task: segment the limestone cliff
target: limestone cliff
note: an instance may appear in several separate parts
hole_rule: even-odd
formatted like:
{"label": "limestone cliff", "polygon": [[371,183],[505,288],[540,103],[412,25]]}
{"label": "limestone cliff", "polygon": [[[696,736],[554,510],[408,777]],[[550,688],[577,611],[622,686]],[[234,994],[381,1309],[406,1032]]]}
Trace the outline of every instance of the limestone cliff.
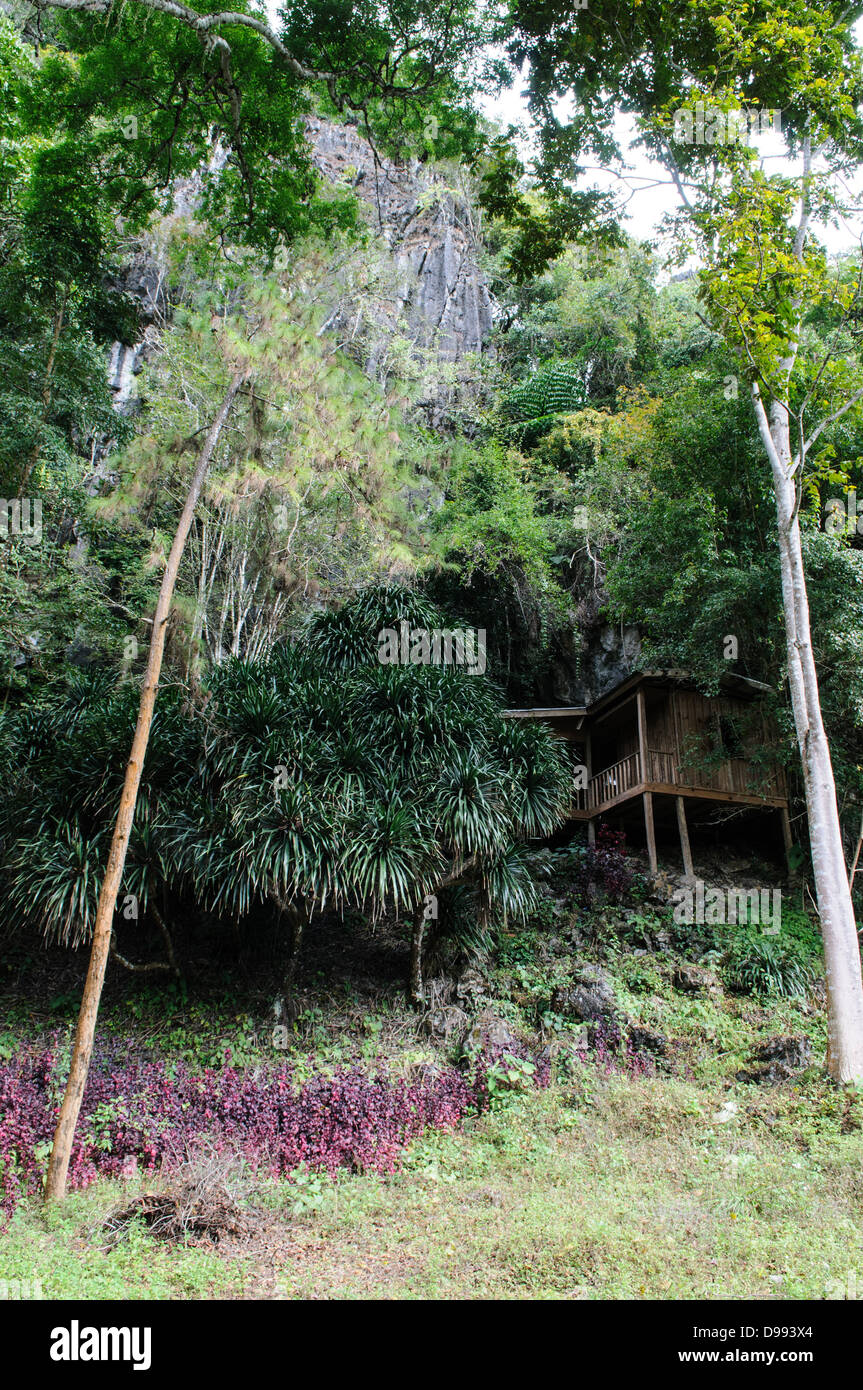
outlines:
{"label": "limestone cliff", "polygon": [[[488,286],[478,262],[480,248],[469,200],[450,187],[440,172],[415,160],[401,166],[380,158],[355,127],[310,119],[307,125],[315,165],[327,180],[337,185],[349,184],[366,206],[373,227],[384,238],[398,273],[395,298],[379,305],[377,317],[381,330],[393,330],[401,320],[418,346],[432,351],[443,362],[456,362],[467,353],[483,351],[492,329],[493,310]],[[371,367],[381,343],[371,345]]]}
{"label": "limestone cliff", "polygon": [[[450,187],[441,172],[416,160],[404,165],[380,158],[355,127],[309,117],[306,126],[314,164],[325,181],[334,186],[352,188],[359,200],[371,234],[369,255],[383,251],[389,260],[386,289],[365,305],[361,348],[367,373],[377,375],[393,333],[404,335],[429,363],[456,364],[469,354],[484,352],[492,329],[493,305],[480,262],[480,245],[469,200],[460,190]],[[113,343],[109,357],[109,377],[117,409],[134,412],[136,399],[135,379],[148,354],[153,325],[163,324],[171,311],[166,289],[166,263],[160,238],[154,238],[136,252],[122,278],[122,288],[138,300],[145,332],[137,344]],[[174,216],[193,216],[198,195],[195,180],[184,180],[174,191]],[[357,307],[348,288],[328,326],[336,331],[352,321]],[[422,371],[430,392],[446,392],[440,373]],[[426,400],[434,415],[436,401]]]}

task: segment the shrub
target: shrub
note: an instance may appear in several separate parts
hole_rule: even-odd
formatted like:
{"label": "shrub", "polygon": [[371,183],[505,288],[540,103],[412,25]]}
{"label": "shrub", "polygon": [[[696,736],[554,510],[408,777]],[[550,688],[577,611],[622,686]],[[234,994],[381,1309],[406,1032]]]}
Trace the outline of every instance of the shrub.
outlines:
{"label": "shrub", "polygon": [[[69,1187],[83,1188],[99,1176],[124,1176],[135,1170],[171,1169],[191,1160],[205,1147],[210,1153],[237,1152],[254,1167],[279,1175],[305,1171],[393,1171],[402,1148],[428,1129],[455,1129],[468,1112],[485,1110],[510,1060],[508,1050],[494,1047],[473,1058],[467,1073],[452,1067],[432,1070],[412,1082],[355,1068],[312,1077],[298,1085],[288,1066],[242,1071],[231,1065],[196,1073],[181,1063],[119,1061],[116,1044],[100,1048],[88,1078],[69,1170]],[[0,1207],[9,1215],[23,1197],[40,1191],[57,1117],[59,1090],[55,1055],[43,1050],[0,1063]],[[548,1082],[548,1066],[516,1047],[517,1059],[511,1063],[541,1086]]]}
{"label": "shrub", "polygon": [[602,824],[598,832],[595,844],[586,846],[576,843],[554,852],[555,869],[574,878],[576,896],[584,903],[593,901],[599,896],[612,903],[624,900],[634,886],[634,873],[625,856],[625,833]]}
{"label": "shrub", "polygon": [[658,994],[662,991],[663,981],[655,965],[651,960],[638,956],[626,956],[621,963],[620,970],[623,983],[632,993],[647,993]]}
{"label": "shrub", "polygon": [[545,366],[525,382],[509,391],[502,404],[502,413],[505,419],[522,423],[527,422],[537,423],[541,421],[553,423],[554,418],[562,413],[571,413],[585,404],[586,394],[583,374],[575,364],[560,362]]}
{"label": "shrub", "polygon": [[721,959],[721,969],[727,988],[738,993],[758,993],[791,996],[804,995],[816,975],[817,959],[798,938],[784,931],[778,936],[768,936],[750,928],[744,928],[734,938]]}
{"label": "shrub", "polygon": [[[414,915],[428,896],[462,878],[471,892],[474,915],[485,919],[494,908],[510,919],[521,919],[534,901],[533,883],[520,842],[552,831],[566,810],[570,779],[566,756],[548,730],[503,718],[500,694],[486,679],[456,666],[379,664],[375,634],[388,613],[426,620],[437,615],[416,595],[389,596],[377,590],[311,622],[301,641],[278,649],[264,662],[231,661],[209,675],[203,702],[177,687],[160,691],[120,894],[134,898],[141,920],[158,919],[157,903],[184,900],[204,913],[240,921],[265,908],[309,916],[326,905],[378,914],[388,910]],[[0,814],[0,922],[32,925],[65,944],[78,945],[90,935],[105,854],[136,716],[137,693],[130,684],[78,677],[66,695],[0,715],[0,755],[12,773]]]}

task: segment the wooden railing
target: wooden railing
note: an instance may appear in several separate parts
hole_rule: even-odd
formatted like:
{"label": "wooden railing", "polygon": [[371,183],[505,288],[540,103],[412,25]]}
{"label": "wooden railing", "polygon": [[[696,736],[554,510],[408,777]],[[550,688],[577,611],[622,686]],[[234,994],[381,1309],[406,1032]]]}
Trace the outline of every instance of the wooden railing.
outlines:
{"label": "wooden railing", "polygon": [[662,750],[648,749],[648,783],[680,786],[695,789],[706,789],[733,795],[737,794],[779,796],[783,794],[781,779],[778,773],[765,766],[756,770],[752,762],[744,758],[727,759],[711,767],[680,767],[674,753]]}
{"label": "wooden railing", "polygon": [[635,752],[592,777],[588,787],[576,792],[576,805],[578,809],[592,810],[606,803],[621,799],[641,782],[641,770],[639,753]]}
{"label": "wooden railing", "polygon": [[[779,777],[773,777],[765,767],[762,783],[755,788],[752,783],[752,765],[746,759],[731,759],[711,770],[679,767],[675,753],[661,750],[647,749],[648,768],[647,785],[677,786],[694,790],[704,789],[730,793],[770,796],[783,795]],[[575,790],[574,809],[591,812],[601,806],[621,800],[642,783],[641,759],[637,751],[591,777],[588,788]]]}
{"label": "wooden railing", "polygon": [[648,748],[648,781],[655,783],[676,783],[680,780],[676,757],[675,753]]}

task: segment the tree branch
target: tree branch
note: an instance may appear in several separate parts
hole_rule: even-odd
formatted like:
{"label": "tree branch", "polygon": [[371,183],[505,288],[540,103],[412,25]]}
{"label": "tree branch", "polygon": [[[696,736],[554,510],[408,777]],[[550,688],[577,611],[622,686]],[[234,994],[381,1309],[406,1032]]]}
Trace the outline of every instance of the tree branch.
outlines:
{"label": "tree branch", "polygon": [[812,446],[824,430],[850,410],[859,400],[863,399],[863,387],[857,391],[836,411],[824,419],[805,442],[802,447],[801,453],[795,461],[795,468],[805,461],[806,456]]}
{"label": "tree branch", "polygon": [[[438,59],[431,64],[432,74],[427,82],[414,86],[407,86],[385,79],[368,63],[353,64],[341,70],[311,68],[297,59],[268,24],[252,15],[226,10],[205,15],[176,0],[125,0],[125,4],[132,4],[174,18],[195,32],[208,49],[230,56],[231,46],[224,37],[214,31],[223,26],[243,27],[257,33],[272,49],[296,77],[308,82],[322,82],[330,85],[330,92],[337,105],[360,109],[352,100],[334,90],[333,86],[340,78],[363,76],[381,97],[414,97],[423,95],[433,87]],[[116,0],[40,0],[39,8],[55,9],[92,14],[110,14],[114,9]],[[446,48],[445,37],[441,42],[441,58]]]}

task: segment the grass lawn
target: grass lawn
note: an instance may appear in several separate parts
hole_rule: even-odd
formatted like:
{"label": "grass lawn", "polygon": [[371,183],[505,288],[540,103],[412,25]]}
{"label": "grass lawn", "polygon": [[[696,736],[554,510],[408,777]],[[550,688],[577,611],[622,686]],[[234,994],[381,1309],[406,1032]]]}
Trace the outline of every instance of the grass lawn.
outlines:
{"label": "grass lawn", "polygon": [[842,1134],[830,1089],[761,1091],[742,1085],[733,1093],[670,1078],[605,1075],[587,1068],[570,1084],[507,1098],[497,1110],[469,1122],[463,1134],[433,1134],[413,1145],[395,1176],[348,1175],[335,1182],[310,1175],[302,1185],[247,1178],[244,1202],[256,1214],[253,1232],[206,1247],[161,1241],[135,1227],[111,1249],[105,1249],[101,1223],[109,1209],[129,1199],[131,1185],[103,1182],[46,1216],[34,1205],[20,1210],[2,1241],[4,1278],[41,1280],[44,1297],[189,1299],[223,1297],[439,1299],[820,1298],[833,1295],[863,1269],[863,1133]]}
{"label": "grass lawn", "polygon": [[[33,1197],[23,1203],[0,1238],[0,1280],[39,1283],[45,1298],[252,1299],[853,1299],[863,1287],[863,1093],[828,1082],[822,1067],[826,1035],[823,982],[817,970],[804,993],[730,988],[701,942],[661,943],[663,919],[655,906],[596,910],[588,944],[584,914],[564,918],[560,880],[554,879],[545,922],[504,940],[483,978],[474,1010],[488,1009],[533,1046],[555,1048],[554,1079],[546,1091],[516,1073],[485,1115],[470,1115],[458,1133],[429,1132],[404,1151],[395,1174],[341,1172],[336,1179],[306,1169],[276,1180],[242,1166],[207,1170],[206,1152],[184,1173],[100,1181],[47,1214]],[[100,1014],[100,1036],[130,1056],[183,1062],[196,1072],[231,1062],[253,1073],[288,1058],[298,1083],[352,1066],[405,1078],[456,1061],[454,1048],[435,1039],[404,997],[405,942],[400,936],[341,929],[313,938],[301,1004],[280,1051],[267,1007],[273,985],[250,972],[244,990],[216,975],[210,994],[113,981]],[[63,962],[65,991],[31,953],[9,974],[0,1057],[53,1036],[61,1063],[68,1046],[81,983]],[[555,1012],[550,1003],[588,958],[603,964],[621,1017],[664,1041],[655,1060],[623,1051],[577,1051],[581,1025]],[[226,1191],[237,1220],[213,1223],[195,1238],[158,1238],[138,1219],[110,1238],[105,1220],[144,1193],[176,1195],[191,1178],[210,1202]],[[750,1079],[753,1051],[775,1038],[805,1041],[811,1064],[795,1066],[778,1084]],[[679,978],[678,966],[694,958],[713,965],[695,988]]]}

